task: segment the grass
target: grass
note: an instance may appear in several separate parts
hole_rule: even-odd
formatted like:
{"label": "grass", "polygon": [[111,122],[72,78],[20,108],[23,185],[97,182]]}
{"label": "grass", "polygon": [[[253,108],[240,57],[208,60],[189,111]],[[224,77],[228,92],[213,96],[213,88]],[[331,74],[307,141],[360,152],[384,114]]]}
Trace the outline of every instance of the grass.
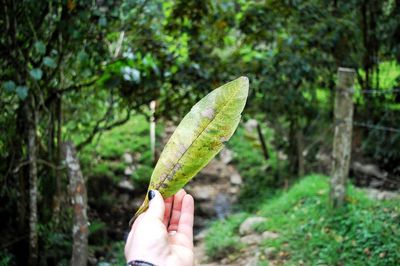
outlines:
{"label": "grass", "polygon": [[[347,206],[336,210],[330,208],[328,200],[328,178],[324,176],[312,175],[303,179],[286,192],[282,192],[272,199],[261,199],[253,204],[257,206],[256,215],[267,217],[267,221],[255,229],[261,232],[266,230],[276,232],[281,236],[277,239],[263,242],[260,248],[274,247],[277,260],[286,261],[286,265],[352,265],[395,265],[400,259],[400,210],[398,200],[386,201],[374,201],[366,197],[363,192],[349,185],[348,190]],[[213,223],[206,239],[208,255],[214,258],[220,258],[235,251],[240,252],[241,247],[238,241],[238,228],[241,222],[247,217],[255,214],[241,213],[226,220]],[[261,256],[261,260],[267,261],[267,258]],[[212,237],[216,235],[221,237]]]}

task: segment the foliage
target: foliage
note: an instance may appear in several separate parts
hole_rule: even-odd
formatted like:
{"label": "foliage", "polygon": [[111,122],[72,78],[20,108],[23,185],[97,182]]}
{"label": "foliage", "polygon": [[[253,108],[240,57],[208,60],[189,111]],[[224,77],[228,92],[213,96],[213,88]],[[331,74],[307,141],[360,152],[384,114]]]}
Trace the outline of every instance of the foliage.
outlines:
{"label": "foliage", "polygon": [[[214,90],[193,106],[191,110],[182,120],[171,137],[163,150],[152,174],[148,190],[154,189],[159,191],[165,199],[173,195],[195,176],[223,147],[225,142],[229,140],[235,131],[240,121],[241,115],[247,100],[249,85],[248,77],[241,77]],[[142,205],[135,215],[136,217],[148,209],[148,200],[147,196]]]}
{"label": "foliage", "polygon": [[212,259],[220,259],[231,256],[236,256],[240,249],[244,247],[236,233],[240,225],[240,223],[244,221],[248,214],[240,213],[232,216],[227,220],[222,220],[211,224],[205,240],[206,248],[207,255]]}
{"label": "foliage", "polygon": [[[260,198],[258,202],[253,204],[257,205],[257,215],[265,216],[268,220],[256,228],[260,233],[266,230],[276,232],[281,236],[277,239],[264,241],[262,247],[276,247],[275,255],[278,260],[288,260],[289,265],[302,263],[308,265],[322,264],[333,265],[345,264],[358,265],[391,265],[400,259],[398,251],[400,247],[399,236],[400,232],[399,223],[399,214],[398,200],[386,201],[377,201],[367,198],[364,192],[349,185],[348,205],[338,210],[332,210],[328,203],[328,179],[323,176],[313,175],[306,177],[286,192],[282,192],[271,199]],[[235,216],[224,221],[220,221],[213,225],[213,228],[232,228],[229,232],[230,239],[237,237],[238,231],[238,222]],[[217,241],[218,245],[214,246],[214,250],[218,250],[222,255],[225,251],[222,244]],[[240,214],[245,217],[251,214]],[[209,236],[216,231],[211,231]]]}
{"label": "foliage", "polygon": [[[245,209],[255,207],[251,204],[249,204],[259,197],[270,197],[275,193],[273,188],[277,185],[275,180],[280,177],[279,169],[284,167],[278,167],[277,156],[275,147],[273,145],[274,136],[272,130],[262,125],[262,127],[269,151],[270,158],[267,160],[263,157],[258,139],[254,134],[248,133],[241,122],[238,128],[237,132],[233,135],[231,141],[227,143],[227,147],[233,151],[233,163],[237,168],[243,178],[244,185],[241,189],[239,205],[240,203],[240,209]],[[281,164],[286,163],[282,161]]]}

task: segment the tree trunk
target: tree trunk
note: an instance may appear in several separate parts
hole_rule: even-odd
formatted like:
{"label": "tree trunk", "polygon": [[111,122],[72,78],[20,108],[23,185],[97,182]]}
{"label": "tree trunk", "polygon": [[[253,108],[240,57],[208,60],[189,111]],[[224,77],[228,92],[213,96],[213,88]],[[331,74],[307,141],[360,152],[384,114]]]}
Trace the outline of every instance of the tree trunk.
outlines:
{"label": "tree trunk", "polygon": [[27,153],[28,151],[29,173],[29,205],[30,209],[29,224],[29,265],[35,266],[38,262],[38,245],[37,222],[38,224],[37,205],[38,192],[37,185],[37,160],[36,137],[36,130],[38,119],[37,110],[36,112],[34,97],[31,95],[25,104],[25,111],[27,119],[28,133],[27,131],[28,142]]}
{"label": "tree trunk", "polygon": [[257,130],[258,136],[261,146],[263,154],[265,160],[268,160],[269,158],[269,154],[267,146],[263,135],[262,132],[261,128],[260,123],[257,122]]}
{"label": "tree trunk", "polygon": [[71,261],[71,266],[87,266],[88,248],[88,234],[87,201],[87,196],[85,184],[78,159],[76,154],[76,150],[72,143],[66,142],[64,146],[66,166],[67,166],[68,175],[70,190],[74,212],[73,225],[73,249]]}
{"label": "tree trunk", "polygon": [[352,125],[353,121],[353,104],[352,93],[354,82],[355,71],[353,69],[343,68],[339,68],[338,73],[338,82],[335,100],[334,119],[335,126],[334,135],[332,159],[332,172],[331,177],[330,198],[333,207],[339,207],[343,205],[345,201],[346,189],[346,181],[348,176],[351,152]]}

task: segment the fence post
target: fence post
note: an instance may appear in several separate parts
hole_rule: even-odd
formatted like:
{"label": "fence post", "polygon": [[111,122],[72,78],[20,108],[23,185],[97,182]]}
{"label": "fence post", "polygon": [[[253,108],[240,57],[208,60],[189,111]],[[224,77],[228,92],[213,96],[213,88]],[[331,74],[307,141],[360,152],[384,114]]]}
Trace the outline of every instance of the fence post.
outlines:
{"label": "fence post", "polygon": [[330,187],[330,199],[333,207],[339,207],[343,205],[345,201],[346,191],[346,181],[348,176],[351,152],[352,127],[353,117],[353,89],[355,72],[354,69],[338,67],[338,82],[336,87],[336,91],[334,109],[334,134],[332,158],[332,167]]}

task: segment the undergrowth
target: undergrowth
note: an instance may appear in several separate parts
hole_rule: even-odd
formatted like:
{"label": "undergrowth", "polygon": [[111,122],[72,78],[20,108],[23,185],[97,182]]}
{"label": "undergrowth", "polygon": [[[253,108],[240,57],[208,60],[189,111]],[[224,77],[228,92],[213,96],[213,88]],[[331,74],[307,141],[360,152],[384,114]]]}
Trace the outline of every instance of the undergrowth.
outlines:
{"label": "undergrowth", "polygon": [[[256,215],[266,217],[267,221],[256,228],[260,233],[267,230],[277,232],[281,236],[274,240],[265,240],[259,249],[274,248],[273,258],[260,257],[260,261],[277,260],[286,265],[394,265],[400,261],[400,220],[398,200],[384,201],[375,201],[367,198],[365,193],[349,184],[348,189],[347,206],[334,210],[330,206],[328,200],[328,178],[324,176],[312,175],[303,179],[286,192],[281,192],[272,199],[265,199],[260,197],[259,201],[252,203],[257,207]],[[240,252],[242,247],[239,241],[238,230],[241,222],[247,217],[255,214],[242,213],[222,221],[218,221],[213,223],[206,239],[207,254],[214,259],[228,256],[234,256],[232,252]]]}

